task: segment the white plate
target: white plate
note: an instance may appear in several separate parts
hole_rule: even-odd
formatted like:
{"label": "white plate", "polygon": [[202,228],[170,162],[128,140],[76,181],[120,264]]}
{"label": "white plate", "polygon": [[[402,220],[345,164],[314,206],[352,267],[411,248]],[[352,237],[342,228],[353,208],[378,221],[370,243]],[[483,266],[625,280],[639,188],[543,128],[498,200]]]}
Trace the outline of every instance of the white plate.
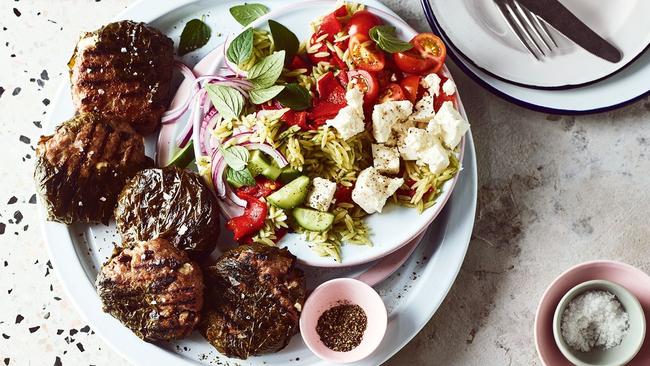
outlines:
{"label": "white plate", "polygon": [[431,6],[441,28],[462,55],[476,67],[493,76],[511,82],[534,87],[552,88],[573,87],[595,81],[611,75],[632,62],[643,52],[650,43],[650,22],[646,19],[650,11],[650,0],[559,0],[564,5],[588,26],[619,49],[624,57],[617,63],[611,63],[588,52],[551,28],[551,32],[560,47],[554,51],[553,55],[540,61],[535,60],[510,29],[492,0],[463,0],[459,1],[431,0]]}
{"label": "white plate", "polygon": [[[443,184],[442,191],[435,205],[420,214],[414,209],[391,204],[387,205],[381,214],[374,214],[367,217],[365,221],[371,232],[370,238],[373,246],[343,245],[341,249],[342,262],[336,262],[333,257],[321,257],[312,249],[301,234],[289,233],[279,241],[278,246],[286,247],[303,263],[311,266],[334,267],[358,265],[379,259],[399,249],[425,230],[440,212],[451,195],[457,176]],[[276,8],[270,13],[254,22],[251,26],[261,28],[266,27],[269,17],[287,26],[302,40],[307,39],[312,34],[307,17],[313,18],[332,10],[331,2],[317,0],[293,4],[289,6]],[[176,136],[180,134],[187,122],[190,113],[188,112],[176,124],[163,126],[158,141],[157,158],[167,162],[176,152]],[[203,58],[195,67],[196,75],[212,74],[225,66],[223,62],[224,56],[223,47],[218,47]],[[384,16],[385,21],[396,26],[400,30],[402,39],[411,39],[417,32],[401,20],[382,12],[379,16]],[[180,104],[189,93],[189,83],[182,83],[172,105]],[[196,114],[194,121],[194,141],[198,140],[200,122],[203,116]],[[229,216],[238,216],[243,213],[243,209],[230,212],[222,211]],[[460,113],[467,119],[459,95],[457,95]],[[196,156],[202,155],[199,144],[195,142],[194,147]],[[458,158],[462,159],[464,140],[462,141]],[[224,33],[232,40],[236,35]],[[445,67],[446,76],[451,77]],[[220,206],[225,207],[224,203],[220,200]],[[399,230],[394,229],[399,224]]]}
{"label": "white plate", "polygon": [[523,107],[542,112],[564,114],[582,114],[604,112],[619,108],[642,98],[650,93],[650,52],[646,51],[635,61],[629,66],[612,76],[598,82],[576,88],[561,90],[544,90],[522,87],[498,79],[479,69],[461,55],[457,50],[455,45],[440,28],[437,22],[437,18],[432,12],[429,6],[429,0],[421,0],[428,21],[433,31],[441,36],[447,46],[448,54],[458,66],[477,82],[490,91],[511,102]]}
{"label": "white plate", "polygon": [[[118,240],[114,227],[77,225],[68,226],[46,221],[44,209],[39,205],[39,214],[44,236],[51,261],[70,299],[84,318],[107,343],[124,357],[136,365],[189,365],[234,363],[244,365],[325,365],[305,347],[299,335],[294,337],[287,348],[276,354],[254,357],[244,361],[227,359],[221,356],[195,331],[190,338],[177,342],[152,344],[142,341],[115,319],[101,311],[101,303],[95,291],[94,282],[100,265],[110,256],[113,246]],[[388,307],[389,321],[387,334],[379,348],[370,358],[356,364],[377,365],[385,361],[410,341],[429,320],[446,296],[461,266],[470,240],[476,207],[477,185],[476,158],[471,134],[468,134],[463,162],[464,172],[458,180],[453,196],[411,257],[400,269],[401,275],[394,275],[376,287]],[[225,2],[181,0],[170,0],[163,3],[152,0],[143,0],[130,7],[116,18],[149,21],[155,26],[176,36],[186,20],[205,14],[213,16],[227,14],[227,9],[236,2]],[[51,115],[45,126],[46,133],[52,133],[56,125],[71,116],[70,90],[67,83],[60,88],[54,101]],[[311,287],[328,278],[357,276],[374,264],[368,264],[360,267],[307,270]],[[282,4],[281,0],[262,0],[266,5],[275,6]],[[220,24],[228,25],[228,16],[220,17]],[[374,6],[383,7],[369,0]],[[177,33],[171,32],[177,26]]]}

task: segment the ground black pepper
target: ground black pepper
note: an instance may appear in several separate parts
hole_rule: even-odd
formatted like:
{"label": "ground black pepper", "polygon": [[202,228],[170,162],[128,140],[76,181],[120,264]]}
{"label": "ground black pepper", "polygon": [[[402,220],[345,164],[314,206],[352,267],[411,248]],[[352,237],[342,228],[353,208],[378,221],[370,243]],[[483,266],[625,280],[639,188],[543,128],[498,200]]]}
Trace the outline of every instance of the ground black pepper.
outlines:
{"label": "ground black pepper", "polygon": [[316,330],[321,340],[325,346],[334,351],[341,352],[347,352],[357,347],[361,342],[367,326],[367,317],[364,311],[359,305],[346,303],[342,303],[327,310],[319,317]]}

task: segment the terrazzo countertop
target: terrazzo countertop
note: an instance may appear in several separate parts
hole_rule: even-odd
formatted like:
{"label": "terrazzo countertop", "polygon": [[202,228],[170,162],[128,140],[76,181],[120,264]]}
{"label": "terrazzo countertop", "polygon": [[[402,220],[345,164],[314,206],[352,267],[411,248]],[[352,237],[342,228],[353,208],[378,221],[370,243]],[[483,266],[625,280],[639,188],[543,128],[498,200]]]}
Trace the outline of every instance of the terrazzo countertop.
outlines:
{"label": "terrazzo countertop", "polygon": [[[437,313],[419,335],[387,364],[392,365],[538,365],[532,331],[535,309],[541,294],[550,281],[569,266],[592,259],[612,259],[626,262],[650,272],[650,249],[647,205],[650,188],[650,98],[614,112],[584,117],[562,117],[527,111],[506,102],[485,91],[452,66],[473,130],[479,165],[479,205],[475,230],[467,257],[453,288]],[[127,363],[92,331],[92,326],[84,323],[67,298],[51,268],[39,227],[32,177],[35,146],[48,113],[50,100],[60,84],[67,81],[66,65],[80,31],[95,29],[130,4],[130,0],[3,1],[0,11],[0,144],[4,148],[0,181],[0,365],[118,365]],[[420,31],[428,30],[417,0],[385,2]]]}

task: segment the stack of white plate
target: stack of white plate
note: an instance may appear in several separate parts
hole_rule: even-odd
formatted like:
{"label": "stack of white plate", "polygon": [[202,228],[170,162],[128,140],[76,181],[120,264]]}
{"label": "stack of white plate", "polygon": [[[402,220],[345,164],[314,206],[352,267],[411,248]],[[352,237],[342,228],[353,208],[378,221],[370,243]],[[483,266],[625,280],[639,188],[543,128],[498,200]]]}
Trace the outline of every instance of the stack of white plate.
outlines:
{"label": "stack of white plate", "polygon": [[421,0],[428,21],[434,33],[438,34],[446,44],[448,53],[460,68],[481,85],[503,98],[521,106],[548,113],[579,114],[608,111],[628,104],[650,94],[650,54],[647,50],[650,43],[650,23],[646,18],[650,12],[650,0],[559,0],[567,8],[592,29],[617,47],[624,55],[619,63],[610,63],[587,52],[552,28],[551,33],[559,46],[551,56],[537,62],[511,31],[492,0]]}

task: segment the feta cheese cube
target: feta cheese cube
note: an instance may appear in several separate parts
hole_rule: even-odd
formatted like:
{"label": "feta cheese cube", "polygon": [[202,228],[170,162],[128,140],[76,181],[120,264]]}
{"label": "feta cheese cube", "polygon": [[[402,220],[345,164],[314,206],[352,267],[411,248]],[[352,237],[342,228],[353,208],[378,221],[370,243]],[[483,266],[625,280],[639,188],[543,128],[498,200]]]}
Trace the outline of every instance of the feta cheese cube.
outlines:
{"label": "feta cheese cube", "polygon": [[372,115],[373,129],[373,136],[378,143],[384,143],[388,140],[393,125],[400,123],[407,119],[411,114],[413,110],[413,104],[409,101],[388,101],[374,106]]}
{"label": "feta cheese cube", "polygon": [[327,211],[334,197],[336,190],[336,183],[330,181],[319,177],[317,177],[312,180],[312,187],[307,197],[307,206],[315,209],[321,211]]}
{"label": "feta cheese cube", "polygon": [[364,131],[365,129],[363,105],[363,93],[358,88],[354,87],[346,91],[346,97],[347,105],[340,110],[334,118],[326,121],[326,124],[335,128],[343,139],[346,140]]}
{"label": "feta cheese cube", "polygon": [[427,165],[430,171],[434,174],[440,174],[448,167],[450,163],[447,150],[439,143],[437,143],[432,146],[426,149],[420,153],[420,157],[417,162],[418,165]]}
{"label": "feta cheese cube", "polygon": [[426,130],[414,127],[409,128],[403,144],[399,148],[399,152],[404,160],[418,160],[421,151],[423,151],[434,144],[435,142],[430,134]]}
{"label": "feta cheese cube", "polygon": [[429,93],[432,95],[437,96],[440,94],[440,86],[441,80],[440,78],[437,74],[433,73],[426,76],[426,77],[422,79],[421,83],[425,88],[429,89]]}
{"label": "feta cheese cube", "polygon": [[456,85],[453,80],[449,79],[445,81],[445,82],[442,86],[442,91],[448,96],[452,96],[456,91]]}
{"label": "feta cheese cube", "polygon": [[403,178],[391,178],[381,175],[374,167],[369,167],[362,171],[359,175],[352,193],[352,200],[369,214],[376,212],[381,212],[386,203],[387,199],[391,196],[401,187],[404,182]]}
{"label": "feta cheese cube", "polygon": [[387,146],[391,146],[393,147],[402,145],[407,134],[408,129],[415,126],[416,122],[409,117],[406,121],[393,125],[391,131],[390,135],[388,139],[385,144]]}
{"label": "feta cheese cube", "polygon": [[417,122],[422,122],[427,123],[431,121],[435,116],[434,105],[434,97],[431,95],[424,95],[420,100],[416,102],[415,111],[409,118]]}
{"label": "feta cheese cube", "polygon": [[377,144],[372,144],[372,148],[373,164],[376,170],[381,173],[391,174],[395,174],[399,173],[400,163],[400,154],[397,148],[393,147],[388,147],[383,145]]}
{"label": "feta cheese cube", "polygon": [[453,149],[457,146],[464,135],[469,129],[470,125],[460,114],[454,107],[452,101],[445,101],[434,118],[427,127],[427,130],[434,131],[438,128],[440,128],[440,135],[445,145],[449,148]]}

